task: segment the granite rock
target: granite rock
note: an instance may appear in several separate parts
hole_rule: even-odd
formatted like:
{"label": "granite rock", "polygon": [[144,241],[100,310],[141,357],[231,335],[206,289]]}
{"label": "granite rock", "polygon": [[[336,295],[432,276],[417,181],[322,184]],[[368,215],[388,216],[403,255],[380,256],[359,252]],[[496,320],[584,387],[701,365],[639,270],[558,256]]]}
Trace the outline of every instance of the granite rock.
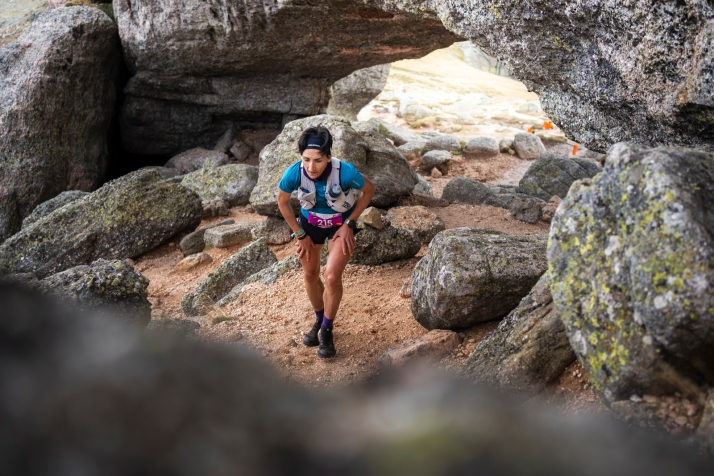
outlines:
{"label": "granite rock", "polygon": [[549,280],[546,272],[532,289],[498,326],[481,341],[470,356],[464,366],[464,374],[470,379],[508,391],[510,395],[527,398],[539,393],[550,383],[557,379],[576,358],[568,340],[564,326],[555,307],[548,286]]}
{"label": "granite rock", "polygon": [[411,286],[412,294],[411,310],[417,321],[428,329],[463,329],[479,323],[501,318],[508,314],[532,288],[547,268],[545,253],[547,237],[543,235],[516,236],[485,229],[456,228],[441,232],[432,240],[425,255],[417,264],[412,274]]}
{"label": "granite rock", "polygon": [[212,272],[201,282],[193,293],[188,293],[182,297],[181,304],[184,314],[188,317],[202,315],[210,311],[218,301],[228,294],[235,286],[257,272],[277,262],[275,255],[268,247],[266,239],[260,239],[245,247],[222,262],[220,266]]}
{"label": "granite rock", "polygon": [[390,64],[383,64],[357,70],[333,84],[330,91],[331,95],[327,110],[328,114],[341,116],[352,121],[356,120],[361,109],[382,92],[386,84],[390,69]]}
{"label": "granite rock", "polygon": [[248,205],[250,195],[258,180],[258,167],[242,164],[230,164],[213,168],[204,168],[188,174],[182,179],[181,184],[197,193],[203,200],[224,200],[231,207]]}
{"label": "granite rock", "polygon": [[78,265],[91,263],[99,259],[117,259],[134,258],[154,248],[183,230],[193,229],[200,223],[202,212],[201,201],[195,193],[185,187],[165,181],[153,170],[139,170],[107,183],[89,195],[66,205],[20,231],[0,245],[0,275],[21,272],[32,272],[41,278]]}
{"label": "granite rock", "polygon": [[540,156],[529,168],[519,182],[518,191],[548,201],[553,195],[564,199],[570,187],[575,180],[590,178],[600,172],[601,168],[591,160],[579,158],[568,158],[554,154],[546,153]]}
{"label": "granite rock", "polygon": [[106,171],[109,157],[107,139],[114,110],[117,87],[116,81],[121,57],[116,26],[106,14],[96,8],[74,7],[46,11],[38,16],[29,28],[16,41],[5,46],[0,51],[0,176],[0,241],[21,229],[22,221],[40,204],[67,190],[91,191],[98,186]]}

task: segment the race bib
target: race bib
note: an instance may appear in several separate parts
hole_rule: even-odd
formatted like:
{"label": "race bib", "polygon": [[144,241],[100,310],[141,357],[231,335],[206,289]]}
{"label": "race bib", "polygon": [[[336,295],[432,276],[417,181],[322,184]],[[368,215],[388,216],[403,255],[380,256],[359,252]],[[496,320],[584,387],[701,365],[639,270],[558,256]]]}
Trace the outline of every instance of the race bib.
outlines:
{"label": "race bib", "polygon": [[343,223],[342,214],[321,214],[312,212],[308,212],[308,223],[315,226],[322,228],[329,228],[337,226],[341,226]]}

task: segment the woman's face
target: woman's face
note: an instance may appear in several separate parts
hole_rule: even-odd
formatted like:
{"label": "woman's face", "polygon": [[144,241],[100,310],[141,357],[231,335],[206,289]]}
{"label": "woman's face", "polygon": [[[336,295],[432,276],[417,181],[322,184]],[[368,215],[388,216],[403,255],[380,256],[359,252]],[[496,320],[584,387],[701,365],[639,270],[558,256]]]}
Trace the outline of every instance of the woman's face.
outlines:
{"label": "woman's face", "polygon": [[315,179],[319,177],[324,171],[327,166],[330,162],[330,156],[323,155],[319,150],[313,149],[305,149],[302,154],[302,164],[307,173],[310,178]]}

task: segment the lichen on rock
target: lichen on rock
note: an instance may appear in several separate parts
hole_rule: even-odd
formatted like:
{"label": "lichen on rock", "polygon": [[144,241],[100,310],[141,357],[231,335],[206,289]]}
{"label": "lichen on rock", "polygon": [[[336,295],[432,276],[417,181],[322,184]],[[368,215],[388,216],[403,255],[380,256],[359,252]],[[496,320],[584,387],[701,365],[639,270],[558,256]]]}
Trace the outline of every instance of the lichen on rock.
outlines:
{"label": "lichen on rock", "polygon": [[143,329],[151,319],[151,303],[147,300],[149,280],[134,269],[132,265],[125,261],[100,259],[88,265],[81,265],[50,276],[40,281],[37,287],[40,291],[71,303],[81,312],[88,311],[101,312],[123,319]]}
{"label": "lichen on rock", "polygon": [[181,299],[181,306],[186,316],[190,317],[204,314],[210,311],[214,305],[230,292],[234,287],[255,273],[274,264],[277,260],[273,252],[269,249],[265,238],[261,238],[245,247],[222,262],[220,266],[212,272],[201,282],[193,293],[188,293]]}
{"label": "lichen on rock", "polygon": [[31,272],[41,278],[77,265],[88,264],[101,258],[108,259],[134,258],[152,249],[183,230],[195,228],[200,222],[202,213],[201,200],[194,192],[182,186],[164,181],[154,170],[139,170],[107,183],[96,191],[57,210],[23,229],[0,245],[0,275],[14,273]]}
{"label": "lichen on rock", "polygon": [[242,164],[229,164],[224,166],[203,168],[188,174],[182,179],[181,184],[194,191],[205,201],[222,200],[228,203],[230,207],[241,206],[248,204],[250,195],[258,180],[258,167]]}
{"label": "lichen on rock", "polygon": [[714,198],[714,157],[701,152],[676,148],[649,149],[622,143],[610,150],[602,173],[593,178],[575,182],[566,198],[558,208],[551,227],[548,254],[552,293],[572,345],[588,374],[598,395],[617,412],[618,404],[646,394],[657,396],[678,394],[691,399],[701,407],[704,392],[698,385],[714,385],[714,339],[710,331],[714,321],[714,214],[710,206]]}

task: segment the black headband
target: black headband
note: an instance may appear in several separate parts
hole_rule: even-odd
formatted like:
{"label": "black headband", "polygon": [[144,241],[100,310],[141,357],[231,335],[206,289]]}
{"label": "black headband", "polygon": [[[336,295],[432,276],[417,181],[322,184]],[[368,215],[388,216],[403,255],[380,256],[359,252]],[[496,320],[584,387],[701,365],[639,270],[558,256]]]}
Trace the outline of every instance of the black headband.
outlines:
{"label": "black headband", "polygon": [[321,136],[317,135],[312,135],[308,137],[306,149],[314,149],[319,150],[322,148],[323,144],[323,139]]}

